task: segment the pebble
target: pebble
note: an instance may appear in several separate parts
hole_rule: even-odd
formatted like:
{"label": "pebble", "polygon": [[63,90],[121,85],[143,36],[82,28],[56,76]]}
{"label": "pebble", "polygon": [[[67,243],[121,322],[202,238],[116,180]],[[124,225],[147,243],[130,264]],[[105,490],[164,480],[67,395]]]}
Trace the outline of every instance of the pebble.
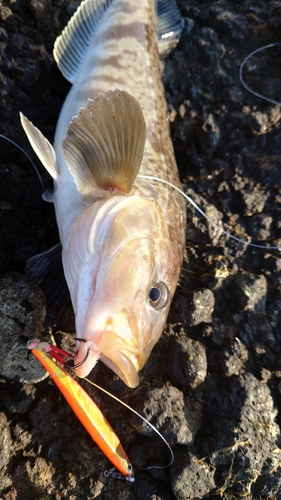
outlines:
{"label": "pebble", "polygon": [[8,423],[8,419],[4,413],[0,413],[0,451],[1,449],[0,458],[0,469],[1,469],[8,464],[10,458],[10,454],[12,442]]}
{"label": "pebble", "polygon": [[13,14],[10,8],[8,7],[4,7],[0,6],[0,18],[3,22],[4,21],[9,18],[9,17],[13,15]]}
{"label": "pebble", "polygon": [[221,362],[222,367],[222,371],[226,376],[230,377],[234,375],[239,375],[245,368],[245,364],[249,358],[248,351],[246,347],[243,342],[242,342],[236,337],[232,343],[232,347],[224,350],[224,355]]}
{"label": "pebble", "polygon": [[33,13],[37,19],[41,19],[44,15],[46,12],[47,1],[46,0],[42,1],[38,0],[29,0],[30,7]]}
{"label": "pebble", "polygon": [[199,325],[201,323],[210,323],[212,320],[212,314],[214,309],[215,303],[215,299],[214,295],[211,290],[202,288],[202,289],[194,291],[188,305],[187,312],[186,324],[193,326]]}

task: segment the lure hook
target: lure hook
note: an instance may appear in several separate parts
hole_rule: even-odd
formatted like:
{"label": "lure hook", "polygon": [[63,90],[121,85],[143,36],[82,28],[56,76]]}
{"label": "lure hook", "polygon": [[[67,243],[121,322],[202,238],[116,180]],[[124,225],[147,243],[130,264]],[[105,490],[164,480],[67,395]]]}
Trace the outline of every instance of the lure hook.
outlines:
{"label": "lure hook", "polygon": [[[74,360],[69,360],[69,363],[68,361],[67,366],[71,367],[71,368],[75,369],[79,367],[85,363],[89,356],[90,352],[90,348],[88,348],[85,356],[80,362],[76,364],[72,364],[72,361]],[[76,340],[82,342],[86,342],[86,340],[82,338],[76,338]]]}

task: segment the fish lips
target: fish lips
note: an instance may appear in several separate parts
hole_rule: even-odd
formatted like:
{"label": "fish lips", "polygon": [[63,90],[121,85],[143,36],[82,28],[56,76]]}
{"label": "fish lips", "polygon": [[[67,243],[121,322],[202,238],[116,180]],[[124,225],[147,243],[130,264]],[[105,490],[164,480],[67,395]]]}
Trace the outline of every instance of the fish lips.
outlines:
{"label": "fish lips", "polygon": [[121,351],[115,348],[109,348],[101,354],[101,359],[112,371],[118,375],[118,376],[128,387],[133,388],[137,387],[139,383],[139,378],[138,373],[133,363],[128,356]]}
{"label": "fish lips", "polygon": [[[117,344],[120,343],[120,337],[114,332],[103,332],[100,337],[102,338],[101,342],[97,343],[90,340],[82,342],[78,344],[78,349],[75,356],[75,364],[82,364],[74,370],[79,377],[86,377],[94,367],[99,359],[100,359],[130,388],[135,388],[139,383],[138,371],[133,362],[128,356],[132,357],[129,351],[127,356],[123,351],[121,345],[117,347],[114,345],[115,341],[108,343],[107,341],[105,347],[99,344],[103,344],[107,337],[114,338],[117,340]],[[126,349],[126,345],[124,345],[124,352]]]}

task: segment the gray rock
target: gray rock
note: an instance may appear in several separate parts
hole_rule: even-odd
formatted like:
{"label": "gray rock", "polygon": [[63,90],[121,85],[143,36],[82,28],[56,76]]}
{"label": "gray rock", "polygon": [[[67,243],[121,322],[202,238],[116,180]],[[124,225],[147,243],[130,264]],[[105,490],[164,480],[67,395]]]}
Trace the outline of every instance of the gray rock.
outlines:
{"label": "gray rock", "polygon": [[43,327],[43,323],[45,316],[45,302],[44,297],[40,289],[24,277],[18,273],[14,273],[9,275],[5,275],[0,278],[0,332],[1,337],[0,350],[0,374],[7,378],[18,381],[36,381],[44,379],[47,375],[45,370],[31,354],[25,347],[28,341],[40,335]]}

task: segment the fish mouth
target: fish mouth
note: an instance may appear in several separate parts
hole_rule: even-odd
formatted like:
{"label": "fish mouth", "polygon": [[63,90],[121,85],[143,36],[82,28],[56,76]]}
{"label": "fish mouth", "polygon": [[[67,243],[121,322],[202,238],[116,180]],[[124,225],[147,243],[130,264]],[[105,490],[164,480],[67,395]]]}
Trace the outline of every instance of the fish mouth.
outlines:
{"label": "fish mouth", "polygon": [[99,359],[105,364],[130,388],[135,388],[139,383],[138,368],[138,358],[134,352],[133,346],[127,345],[126,339],[121,339],[115,332],[104,331],[100,342],[96,343],[91,340],[77,339],[80,343],[75,356],[75,368],[76,374],[80,377],[86,377],[94,367]]}
{"label": "fish mouth", "polygon": [[120,379],[130,388],[135,388],[139,383],[139,378],[138,373],[133,363],[126,354],[119,350],[115,348],[109,348],[101,353],[101,361],[109,367],[113,372],[117,374]]}

